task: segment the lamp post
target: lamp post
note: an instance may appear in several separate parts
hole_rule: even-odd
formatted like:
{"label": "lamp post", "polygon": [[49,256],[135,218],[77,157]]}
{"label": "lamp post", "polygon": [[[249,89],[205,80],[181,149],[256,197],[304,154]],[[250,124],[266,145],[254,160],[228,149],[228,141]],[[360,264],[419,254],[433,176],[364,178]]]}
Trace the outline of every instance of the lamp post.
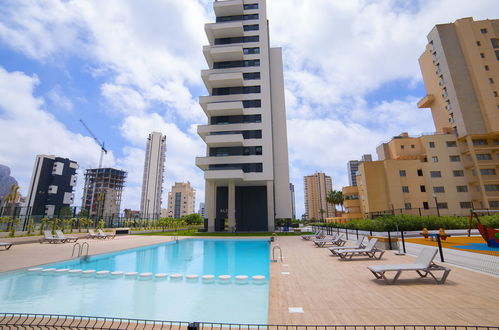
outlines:
{"label": "lamp post", "polygon": [[435,201],[437,213],[437,216],[440,217],[439,206],[438,207],[438,202],[436,194],[433,194],[433,197]]}

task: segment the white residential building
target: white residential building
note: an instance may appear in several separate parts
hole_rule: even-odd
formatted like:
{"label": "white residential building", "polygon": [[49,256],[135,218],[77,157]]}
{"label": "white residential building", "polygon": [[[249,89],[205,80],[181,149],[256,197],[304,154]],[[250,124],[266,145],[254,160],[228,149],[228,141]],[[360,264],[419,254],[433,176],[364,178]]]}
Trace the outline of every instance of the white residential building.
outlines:
{"label": "white residential building", "polygon": [[166,136],[164,136],[158,132],[152,132],[148,137],[145,158],[142,190],[141,197],[141,205],[140,210],[142,217],[147,218],[156,219],[161,216],[161,198],[163,190],[163,186],[164,178],[163,178],[166,148]]}
{"label": "white residential building", "polygon": [[269,48],[269,36],[265,0],[226,0],[213,3],[217,23],[205,24],[205,30],[210,44],[202,49],[210,69],[202,71],[202,77],[210,96],[200,97],[200,104],[208,119],[208,124],[198,126],[198,133],[206,143],[206,157],[198,157],[195,164],[205,172],[205,204],[209,231],[273,231],[275,218],[292,218],[291,195],[289,189],[289,171],[282,57],[281,48]]}

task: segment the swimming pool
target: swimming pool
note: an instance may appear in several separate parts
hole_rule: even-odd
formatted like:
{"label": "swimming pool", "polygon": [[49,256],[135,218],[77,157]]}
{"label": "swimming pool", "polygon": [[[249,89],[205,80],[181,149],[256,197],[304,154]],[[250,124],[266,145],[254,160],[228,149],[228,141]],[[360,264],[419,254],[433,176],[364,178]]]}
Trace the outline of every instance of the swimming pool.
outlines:
{"label": "swimming pool", "polygon": [[[98,275],[93,271],[88,274],[51,271],[34,271],[22,270],[0,274],[0,312],[12,312],[84,315],[165,320],[243,323],[267,323],[268,305],[269,253],[270,245],[268,240],[187,239],[178,241],[94,256],[87,260],[79,259],[44,265],[42,269],[57,269],[136,272],[139,274],[131,276],[106,274]],[[178,274],[182,276],[176,280],[170,276],[163,278],[154,277],[157,273]],[[218,280],[219,275],[230,275],[230,280]],[[202,275],[214,275],[214,280],[202,279]],[[235,280],[237,275],[246,275],[249,279]],[[266,280],[252,280],[252,276],[264,276]],[[142,278],[140,273],[152,273]],[[195,275],[193,279],[187,279],[186,275]]]}

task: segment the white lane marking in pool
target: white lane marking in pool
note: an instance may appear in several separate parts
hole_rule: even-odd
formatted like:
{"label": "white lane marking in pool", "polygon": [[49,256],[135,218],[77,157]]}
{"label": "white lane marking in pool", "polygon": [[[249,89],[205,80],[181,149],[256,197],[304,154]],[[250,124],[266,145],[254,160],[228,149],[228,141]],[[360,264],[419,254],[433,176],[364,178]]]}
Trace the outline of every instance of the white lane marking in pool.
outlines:
{"label": "white lane marking in pool", "polygon": [[288,275],[291,273],[289,272],[281,272],[282,275]]}
{"label": "white lane marking in pool", "polygon": [[172,274],[171,273],[170,278],[177,279],[179,279],[183,277],[183,275],[181,274]]}
{"label": "white lane marking in pool", "polygon": [[152,275],[152,273],[150,272],[143,272],[145,273],[140,273],[139,276],[142,277],[151,277]]}
{"label": "white lane marking in pool", "polygon": [[265,276],[261,275],[255,275],[251,277],[253,278],[251,279],[258,281],[265,280]]}
{"label": "white lane marking in pool", "polygon": [[111,272],[107,270],[102,270],[104,271],[97,271],[96,274],[99,275],[107,275]]}
{"label": "white lane marking in pool", "polygon": [[248,276],[244,275],[238,275],[234,277],[237,279],[235,280],[243,281],[248,280]]}
{"label": "white lane marking in pool", "polygon": [[202,278],[204,280],[214,280],[214,275],[203,275]]}
{"label": "white lane marking in pool", "polygon": [[289,307],[288,309],[289,313],[304,313],[304,311],[302,307]]}
{"label": "white lane marking in pool", "polygon": [[51,272],[57,270],[54,268],[46,268],[48,269],[43,269],[42,272]]}
{"label": "white lane marking in pool", "polygon": [[69,271],[69,269],[65,268],[63,269],[58,269],[54,272],[59,273],[63,273]]}
{"label": "white lane marking in pool", "polygon": [[169,275],[165,273],[158,273],[154,275],[156,276],[154,277],[159,278],[165,278]]}
{"label": "white lane marking in pool", "polygon": [[43,268],[39,267],[35,267],[37,268],[31,268],[27,270],[30,272],[34,272],[43,270]]}
{"label": "white lane marking in pool", "polygon": [[96,272],[96,270],[86,270],[81,273],[85,274],[92,274]]}
{"label": "white lane marking in pool", "polygon": [[191,274],[189,275],[184,276],[188,279],[197,279],[198,277],[198,275]]}
{"label": "white lane marking in pool", "polygon": [[230,280],[231,278],[231,276],[229,275],[219,275],[218,278],[220,280]]}
{"label": "white lane marking in pool", "polygon": [[80,269],[71,269],[73,270],[69,270],[68,273],[73,274],[77,274],[82,272],[82,270]]}
{"label": "white lane marking in pool", "polygon": [[112,274],[110,275],[116,276],[120,276],[125,272],[121,271],[114,271],[110,273]]}
{"label": "white lane marking in pool", "polygon": [[135,272],[129,272],[125,273],[125,276],[135,276],[139,273]]}

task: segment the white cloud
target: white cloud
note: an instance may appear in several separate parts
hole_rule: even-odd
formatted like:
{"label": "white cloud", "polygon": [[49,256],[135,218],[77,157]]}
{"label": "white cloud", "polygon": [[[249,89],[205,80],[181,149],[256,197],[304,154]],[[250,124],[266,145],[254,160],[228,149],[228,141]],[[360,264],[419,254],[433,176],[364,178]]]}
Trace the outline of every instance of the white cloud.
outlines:
{"label": "white cloud", "polygon": [[73,108],[73,104],[71,100],[63,94],[62,90],[60,85],[57,85],[47,93],[47,97],[55,106],[59,108],[67,111],[71,111]]}
{"label": "white cloud", "polygon": [[[12,175],[19,181],[22,194],[26,196],[36,154],[52,154],[60,157],[69,158],[78,162],[81,168],[95,167],[97,160],[97,152],[100,148],[90,137],[86,137],[71,132],[61,123],[44,109],[44,100],[33,96],[34,89],[39,83],[39,79],[35,76],[28,76],[21,72],[7,72],[4,68],[0,67],[0,119],[0,131],[2,135],[0,142],[0,163],[9,166],[12,171]],[[80,196],[83,183],[83,174],[80,169],[78,187],[75,192]],[[114,161],[114,155],[110,152],[107,156],[107,163],[112,165]]]}

